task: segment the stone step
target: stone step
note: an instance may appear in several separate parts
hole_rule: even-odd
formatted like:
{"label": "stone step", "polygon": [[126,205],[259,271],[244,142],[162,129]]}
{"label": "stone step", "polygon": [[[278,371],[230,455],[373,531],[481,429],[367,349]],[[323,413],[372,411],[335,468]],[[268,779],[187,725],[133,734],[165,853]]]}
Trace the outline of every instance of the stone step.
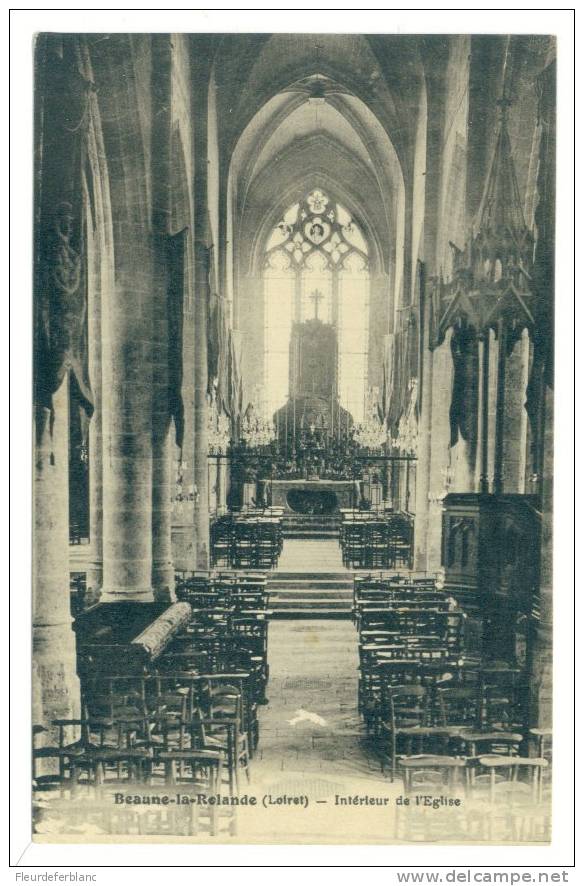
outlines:
{"label": "stone step", "polygon": [[274,609],[271,618],[279,620],[286,619],[292,620],[303,619],[337,619],[350,620],[352,616],[350,609],[334,609],[324,605],[317,608]]}
{"label": "stone step", "polygon": [[313,597],[332,598],[336,597],[344,599],[353,599],[353,590],[349,587],[341,587],[323,588],[312,586],[302,586],[290,584],[276,588],[268,588],[268,592],[271,600],[294,594],[299,597]]}
{"label": "stone step", "polygon": [[332,526],[339,526],[341,522],[340,518],[332,516],[293,515],[283,515],[282,520],[283,525],[302,525],[309,526],[313,525]]}
{"label": "stone step", "polygon": [[268,591],[284,588],[293,587],[308,589],[313,588],[320,590],[335,589],[353,590],[353,581],[332,578],[318,579],[310,577],[306,578],[302,576],[292,576],[284,578],[269,578],[267,584]]}
{"label": "stone step", "polygon": [[268,581],[270,585],[275,581],[283,581],[318,582],[337,581],[352,585],[353,583],[353,572],[285,572],[277,569],[269,574]]}
{"label": "stone step", "polygon": [[339,600],[350,601],[352,606],[353,595],[351,589],[328,588],[324,589],[318,588],[299,588],[292,586],[283,588],[276,591],[270,588],[270,607],[283,599],[292,599],[301,600],[317,598],[323,600]]}
{"label": "stone step", "polygon": [[321,515],[308,515],[288,514],[283,517],[282,523],[283,533],[285,538],[308,539],[330,539],[338,537],[338,533],[340,522],[340,518],[336,515],[325,516]]}
{"label": "stone step", "polygon": [[320,596],[308,596],[304,595],[298,596],[290,596],[286,594],[278,597],[270,602],[270,608],[306,608],[323,606],[336,609],[350,607],[350,601],[346,598],[340,598],[328,597],[324,599]]}
{"label": "stone step", "polygon": [[340,523],[342,518],[340,513],[335,512],[328,514],[303,514],[289,511],[284,513],[281,518],[285,521],[296,522],[331,522]]}

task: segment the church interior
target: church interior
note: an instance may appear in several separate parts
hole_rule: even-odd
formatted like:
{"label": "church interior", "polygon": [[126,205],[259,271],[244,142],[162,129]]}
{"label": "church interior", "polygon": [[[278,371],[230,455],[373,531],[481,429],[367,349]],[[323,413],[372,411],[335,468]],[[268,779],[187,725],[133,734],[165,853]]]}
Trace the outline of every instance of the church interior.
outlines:
{"label": "church interior", "polygon": [[[40,34],[35,47],[33,734],[33,805],[36,834],[277,838],[277,812],[246,807],[252,794],[284,804],[287,838],[346,839],[350,797],[372,796],[392,809],[382,818],[372,802],[361,818],[368,840],[548,841],[551,733],[555,40],[547,36],[241,34]],[[464,798],[439,814],[396,807],[395,797],[428,794]],[[327,832],[293,800],[307,795],[316,810],[340,806]],[[169,790],[222,800],[167,808],[154,801]],[[106,799],[130,792],[153,800],[143,808]]]}

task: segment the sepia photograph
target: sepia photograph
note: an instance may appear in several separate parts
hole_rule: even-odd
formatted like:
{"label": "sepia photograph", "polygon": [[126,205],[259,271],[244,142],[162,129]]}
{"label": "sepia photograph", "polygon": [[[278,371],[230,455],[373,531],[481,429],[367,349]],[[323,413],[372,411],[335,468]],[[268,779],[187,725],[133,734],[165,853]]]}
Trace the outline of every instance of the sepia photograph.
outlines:
{"label": "sepia photograph", "polygon": [[557,37],[540,33],[86,33],[77,31],[36,32],[29,64],[34,66],[32,589],[32,840],[37,843],[180,843],[548,846],[552,838],[553,738],[552,636]]}

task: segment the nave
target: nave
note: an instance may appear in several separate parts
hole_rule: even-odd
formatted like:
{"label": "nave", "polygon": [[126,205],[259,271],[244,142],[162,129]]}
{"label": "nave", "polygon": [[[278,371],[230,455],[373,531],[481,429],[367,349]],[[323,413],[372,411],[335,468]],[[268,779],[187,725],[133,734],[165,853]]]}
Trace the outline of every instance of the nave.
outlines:
{"label": "nave", "polygon": [[[552,711],[553,281],[555,148],[555,39],[547,35],[159,34],[42,34],[36,43],[34,400],[33,719],[33,798],[37,836],[121,833],[133,838],[230,839],[326,832],[331,839],[547,840]],[[247,813],[266,787],[289,784],[287,772],[310,802]],[[367,796],[391,799],[388,804],[326,805],[362,782]],[[412,798],[428,794],[439,804],[421,812]],[[153,802],[126,802],[135,789]]]}
{"label": "nave", "polygon": [[[406,572],[370,574],[354,572],[351,608],[316,618],[283,612],[275,621],[264,575],[222,573],[212,585],[200,575],[183,581],[179,602],[167,609],[137,639],[149,678],[130,674],[136,641],[110,651],[131,657],[113,670],[94,658],[100,652],[90,636],[84,649],[93,671],[84,681],[86,721],[59,721],[59,747],[44,746],[35,753],[36,833],[98,838],[113,834],[129,836],[214,837],[247,841],[302,841],[347,842],[353,835],[370,842],[410,840],[545,841],[549,833],[550,731],[525,729],[523,674],[499,661],[483,669],[461,634],[464,616],[430,577]],[[341,563],[337,541],[284,542],[284,563],[288,572],[310,582]],[[176,807],[178,797],[221,796],[221,806]],[[408,808],[422,794],[458,804],[453,807]],[[117,809],[114,798],[131,795],[149,800]],[[42,775],[42,763],[58,760],[58,773]],[[73,745],[64,737],[77,725],[82,735]],[[322,807],[336,807],[323,829]],[[157,805],[169,796],[167,809]]]}

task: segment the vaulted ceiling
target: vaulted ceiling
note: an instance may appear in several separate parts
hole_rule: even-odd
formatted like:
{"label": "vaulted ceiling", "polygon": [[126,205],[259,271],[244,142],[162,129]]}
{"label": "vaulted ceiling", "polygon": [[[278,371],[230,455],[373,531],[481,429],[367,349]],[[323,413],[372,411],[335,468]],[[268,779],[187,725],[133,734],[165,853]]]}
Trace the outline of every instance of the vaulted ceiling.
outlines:
{"label": "vaulted ceiling", "polygon": [[381,263],[387,270],[395,245],[398,211],[413,163],[416,117],[411,111],[418,107],[424,80],[416,38],[385,39],[380,45],[372,38],[356,35],[226,35],[220,41],[214,60],[214,84],[220,133],[218,147],[222,171],[228,172],[229,192],[224,195],[231,207],[235,239],[251,225],[257,227],[277,191],[288,194],[309,175],[323,168],[352,198],[352,210],[367,218],[369,229],[374,230],[381,249]]}

